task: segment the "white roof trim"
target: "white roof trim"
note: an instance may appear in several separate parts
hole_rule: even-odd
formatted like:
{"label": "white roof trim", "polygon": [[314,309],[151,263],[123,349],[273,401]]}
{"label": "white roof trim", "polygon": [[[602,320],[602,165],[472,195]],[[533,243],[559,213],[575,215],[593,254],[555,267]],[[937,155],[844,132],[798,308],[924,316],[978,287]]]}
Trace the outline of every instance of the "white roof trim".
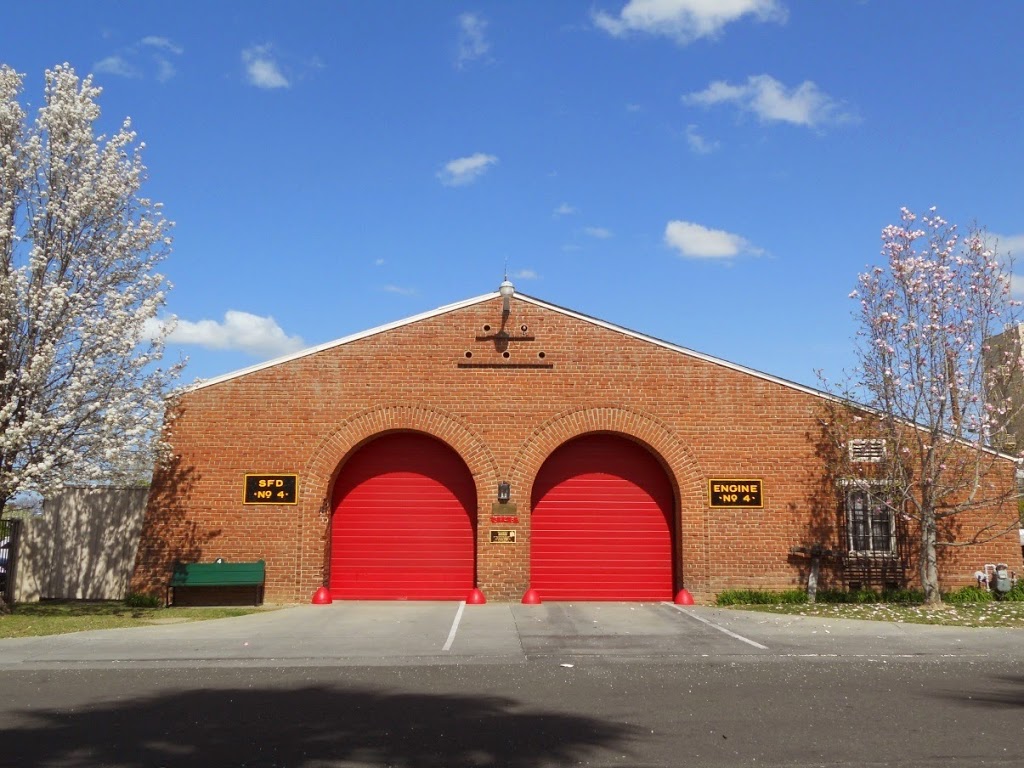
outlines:
{"label": "white roof trim", "polygon": [[[187,392],[205,388],[362,339],[500,297],[499,292],[494,292],[468,299],[350,335],[342,338],[192,384],[181,390]],[[824,392],[711,356],[577,312],[516,292],[513,300],[519,300],[679,353],[805,393],[829,399],[839,399]]]}
{"label": "white roof trim", "polygon": [[636,339],[722,367],[749,375],[792,389],[819,397],[835,400],[839,399],[825,392],[777,377],[718,358],[708,355],[595,318],[518,293],[514,297],[528,302]]}
{"label": "white roof trim", "polygon": [[194,383],[183,388],[182,392],[189,392],[208,387],[327,350],[339,346],[365,338],[479,303],[499,296],[498,292],[495,292],[451,304],[413,316],[379,326],[328,342],[251,366]]}
{"label": "white roof trim", "polygon": [[[819,398],[843,404],[866,411],[875,411],[871,407],[819,390],[721,359],[717,358],[615,325],[604,321],[521,294],[517,293],[515,297],[544,308],[564,314],[672,351],[676,352],[766,381]],[[983,445],[982,450],[991,455],[996,455],[1021,464],[1024,460]],[[968,441],[962,440],[967,446],[976,447]],[[921,429],[919,425],[909,425]]]}
{"label": "white roof trim", "polygon": [[[516,298],[599,326],[694,358],[738,372],[822,399],[844,404],[861,410],[879,413],[874,408],[819,390],[704,354],[591,317],[517,293]],[[1024,460],[983,445],[980,449],[987,453],[1011,460],[1020,465]],[[962,443],[973,448],[978,447],[969,441],[961,439]],[[920,425],[904,422],[913,428],[922,429]]]}
{"label": "white roof trim", "polygon": [[[869,406],[846,400],[835,395],[699,352],[577,312],[516,292],[514,298],[648,343],[790,389],[819,398],[847,404],[863,410],[873,410]],[[189,385],[179,390],[179,395],[212,386],[342,345],[500,297],[498,291],[464,300],[370,329],[297,352]],[[984,452],[1009,459],[1019,464],[1023,460],[989,447],[983,447]]]}

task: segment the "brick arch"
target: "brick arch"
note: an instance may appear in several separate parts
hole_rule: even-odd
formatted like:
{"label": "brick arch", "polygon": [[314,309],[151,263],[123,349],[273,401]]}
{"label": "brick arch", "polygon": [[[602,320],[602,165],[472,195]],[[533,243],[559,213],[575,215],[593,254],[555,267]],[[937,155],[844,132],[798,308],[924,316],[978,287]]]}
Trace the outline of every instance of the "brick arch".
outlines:
{"label": "brick arch", "polygon": [[484,487],[497,483],[498,471],[497,462],[483,440],[453,415],[434,407],[423,404],[393,404],[373,407],[357,413],[344,421],[314,449],[306,465],[307,489],[317,498],[328,499],[331,485],[344,458],[366,441],[378,435],[393,431],[408,430],[426,433],[444,442],[459,454],[473,475],[479,498]]}
{"label": "brick arch", "polygon": [[664,422],[652,415],[636,409],[614,405],[574,409],[558,414],[537,427],[517,451],[509,476],[528,527],[530,505],[534,481],[542,465],[557,448],[572,439],[590,433],[614,433],[632,439],[648,448],[663,464],[676,494],[676,533],[677,557],[681,557],[682,563],[678,570],[682,583],[695,594],[704,594],[708,582],[707,561],[707,508],[704,489],[704,473],[690,449]]}
{"label": "brick arch", "polygon": [[374,437],[385,433],[404,430],[426,433],[442,441],[458,453],[469,469],[476,487],[478,508],[476,512],[478,521],[484,500],[494,494],[485,492],[485,488],[493,489],[498,481],[498,465],[487,445],[456,416],[424,403],[377,405],[359,412],[341,422],[312,452],[305,466],[303,498],[307,499],[299,519],[301,548],[298,571],[296,575],[297,593],[302,596],[324,583],[329,546],[328,531],[331,512],[330,497],[333,482],[345,459],[363,444]]}
{"label": "brick arch", "polygon": [[702,474],[691,452],[667,425],[656,417],[638,410],[617,406],[602,407],[586,407],[561,413],[540,425],[520,447],[514,460],[510,474],[514,487],[523,489],[519,497],[524,503],[528,503],[534,479],[542,464],[559,446],[575,437],[594,432],[618,433],[631,438],[647,446],[664,464],[680,496],[680,503],[689,495],[692,488],[696,488],[699,499]]}

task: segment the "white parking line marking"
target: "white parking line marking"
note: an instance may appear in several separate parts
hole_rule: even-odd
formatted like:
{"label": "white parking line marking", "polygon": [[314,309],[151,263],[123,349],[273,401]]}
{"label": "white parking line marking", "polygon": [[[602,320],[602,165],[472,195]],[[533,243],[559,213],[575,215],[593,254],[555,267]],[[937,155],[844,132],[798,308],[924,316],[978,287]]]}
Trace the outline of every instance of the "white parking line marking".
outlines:
{"label": "white parking line marking", "polygon": [[680,606],[673,603],[664,602],[663,604],[672,607],[689,616],[707,625],[732,637],[757,648],[768,651],[768,647],[731,631],[704,618],[699,616],[688,610]]}
{"label": "white parking line marking", "polygon": [[449,651],[454,641],[457,631],[466,603],[464,600],[460,604],[450,631],[446,642],[442,649],[444,651]]}

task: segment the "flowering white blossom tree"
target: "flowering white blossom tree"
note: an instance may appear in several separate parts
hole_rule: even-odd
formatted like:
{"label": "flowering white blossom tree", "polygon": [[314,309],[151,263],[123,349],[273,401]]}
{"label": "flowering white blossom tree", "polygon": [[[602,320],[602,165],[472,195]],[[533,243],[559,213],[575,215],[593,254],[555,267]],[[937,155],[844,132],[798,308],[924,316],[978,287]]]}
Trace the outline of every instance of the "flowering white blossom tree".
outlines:
{"label": "flowering white blossom tree", "polygon": [[163,305],[167,281],[153,269],[169,253],[169,224],[161,215],[159,205],[138,194],[146,173],[128,121],[111,137],[94,135],[100,90],[65,64],[45,73],[45,101],[31,123],[19,102],[23,77],[7,66],[0,67],[0,505],[23,491],[45,491],[71,480],[85,482],[134,482],[152,466],[154,440],[164,408],[163,398],[181,367],[159,368],[166,332],[154,340],[146,336],[144,325]]}
{"label": "flowering white blossom tree", "polygon": [[[835,437],[844,475],[870,479],[871,494],[919,531],[915,548],[927,604],[941,603],[938,569],[938,549],[977,543],[1002,535],[1017,524],[1016,493],[1009,462],[996,451],[1019,403],[1009,384],[1020,379],[1022,367],[1020,342],[995,349],[989,340],[1017,320],[1019,303],[1011,297],[1008,261],[999,258],[987,245],[984,232],[974,227],[964,235],[931,210],[919,219],[904,207],[901,224],[884,227],[882,253],[888,263],[859,275],[859,286],[850,296],[859,301],[858,372],[845,395],[870,407],[828,424]],[[877,463],[855,466],[846,447],[856,437],[884,440],[884,452]],[[990,520],[963,531],[956,515],[983,508],[993,510]]]}

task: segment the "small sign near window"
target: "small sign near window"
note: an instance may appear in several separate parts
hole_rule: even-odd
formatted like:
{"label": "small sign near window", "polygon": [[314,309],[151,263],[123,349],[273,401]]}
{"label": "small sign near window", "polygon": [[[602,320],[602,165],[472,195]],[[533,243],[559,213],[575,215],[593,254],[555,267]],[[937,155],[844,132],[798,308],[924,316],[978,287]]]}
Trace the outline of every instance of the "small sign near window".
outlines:
{"label": "small sign near window", "polygon": [[489,531],[490,535],[490,543],[516,543],[516,530],[495,530],[493,529]]}
{"label": "small sign near window", "polygon": [[713,508],[763,508],[762,480],[758,479],[709,479],[709,505]]}
{"label": "small sign near window", "polygon": [[272,475],[268,474],[246,474],[245,478],[244,491],[244,504],[259,504],[292,505],[297,504],[297,475],[293,474]]}

